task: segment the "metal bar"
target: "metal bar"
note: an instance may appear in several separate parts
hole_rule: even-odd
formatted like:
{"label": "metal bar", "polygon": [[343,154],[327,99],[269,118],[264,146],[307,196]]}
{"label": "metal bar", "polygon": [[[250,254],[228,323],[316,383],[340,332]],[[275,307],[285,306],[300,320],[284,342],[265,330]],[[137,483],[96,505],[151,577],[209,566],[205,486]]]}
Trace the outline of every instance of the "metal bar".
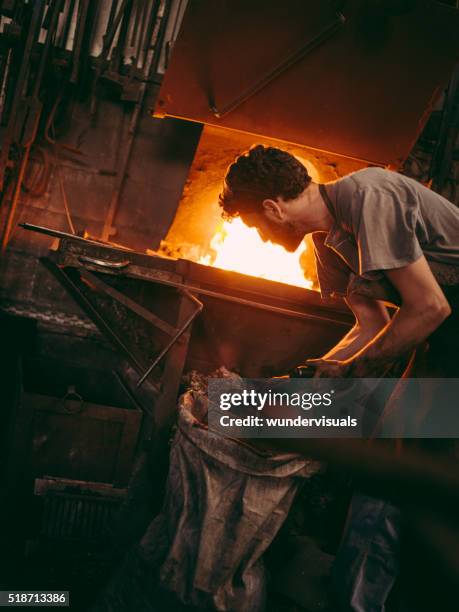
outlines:
{"label": "metal bar", "polygon": [[142,413],[146,413],[150,417],[152,417],[154,413],[152,409],[145,404],[147,403],[141,403],[138,398],[131,390],[122,377],[117,371],[113,371],[114,375],[118,381],[125,393],[129,398]]}
{"label": "metal bar", "polygon": [[141,317],[148,321],[165,333],[170,336],[172,336],[177,333],[177,329],[144,307],[115,289],[101,280],[92,273],[85,269],[80,269],[79,271],[81,276],[89,282],[93,284],[96,288],[118,301]]}
{"label": "metal bar", "polygon": [[52,7],[51,21],[48,29],[43,49],[41,55],[41,60],[39,66],[37,75],[35,77],[33,95],[34,98],[38,98],[46,64],[47,57],[52,40],[57,29],[59,16],[61,10],[62,0],[56,0]]}
{"label": "metal bar", "polygon": [[106,32],[112,31],[111,30],[111,29],[114,19],[116,15],[117,7],[118,0],[110,0],[110,8],[109,15],[106,27]]}
{"label": "metal bar", "polygon": [[[327,316],[312,314],[258,302],[251,300],[229,295],[221,292],[187,284],[161,278],[150,278],[151,281],[170,286],[197,294],[205,295],[226,301],[232,302],[281,315],[294,317],[300,319],[313,320],[345,327],[349,328],[349,323],[345,321],[341,321]],[[137,277],[145,279],[147,275],[136,275]]]}
{"label": "metal bar", "polygon": [[160,5],[160,0],[153,0],[151,10],[149,17],[145,36],[143,41],[142,50],[142,65],[144,79],[148,77],[146,66],[148,56],[151,50],[152,39],[156,24]]}
{"label": "metal bar", "polygon": [[186,320],[179,330],[177,332],[165,346],[139,380],[136,386],[137,388],[141,386],[146,379],[161,360],[178,340],[191,324],[195,318],[203,309],[203,303],[201,302],[194,296],[185,290],[183,293],[186,297],[196,304],[196,308]]}
{"label": "metal bar", "polygon": [[[191,335],[190,326],[184,333],[181,338],[170,350],[164,361],[164,366],[162,374],[162,393],[155,404],[154,425],[154,429],[151,433],[155,440],[162,446],[170,439],[170,429],[176,417],[176,401],[180,386],[180,382],[185,365],[188,353]],[[186,321],[193,311],[194,306],[194,302],[187,299],[182,298],[180,302],[177,320],[179,325]]]}
{"label": "metal bar", "polygon": [[137,26],[141,23],[143,10],[143,0],[134,0],[134,3],[131,16],[132,18],[132,24],[130,34],[126,45],[128,53],[131,50],[136,48],[138,43],[138,37],[140,33]]}
{"label": "metal bar", "polygon": [[178,0],[176,6],[176,12],[173,25],[170,33],[170,37],[165,46],[165,65],[166,71],[169,65],[170,58],[173,46],[175,43],[178,33],[179,25],[183,16],[182,12],[183,0]]}
{"label": "metal bar", "polygon": [[129,46],[125,51],[125,57],[129,56],[130,64],[128,71],[128,79],[124,78],[125,82],[132,81],[139,73],[138,67],[141,45],[143,39],[145,26],[146,26],[146,13],[148,9],[148,4],[143,0],[136,0],[134,14],[135,12],[135,17],[132,21],[130,36]]}
{"label": "metal bar", "polygon": [[4,55],[2,54],[0,58],[0,80],[1,78],[0,87],[0,121],[1,123],[4,114],[6,114],[7,100],[7,85],[9,80],[10,74],[10,69],[12,57],[12,49],[10,48]]}
{"label": "metal bar", "polygon": [[68,39],[73,17],[74,12],[75,8],[76,0],[70,0],[69,3],[68,13],[67,13],[65,22],[63,27],[62,32],[60,39],[59,44],[65,50]]}
{"label": "metal bar", "polygon": [[131,115],[127,140],[124,144],[124,148],[116,172],[116,178],[102,232],[101,239],[105,241],[109,240],[110,236],[116,233],[116,229],[113,226],[117,211],[119,201],[123,187],[132,150],[141,110],[143,105],[146,88],[146,83],[141,83],[139,98],[135,105]]}
{"label": "metal bar", "polygon": [[100,16],[103,6],[106,3],[100,2],[93,3],[89,2],[90,10],[88,10],[89,16],[89,25],[88,27],[89,33],[87,37],[87,47],[85,56],[84,61],[84,66],[89,60],[97,32],[100,19]]}
{"label": "metal bar", "polygon": [[209,99],[209,107],[215,117],[220,118],[233,111],[245,101],[263,89],[284,72],[302,59],[315,48],[330,37],[345,23],[346,19],[343,14],[337,13],[335,21],[325,27],[322,31],[309,41],[300,49],[294,52],[263,77],[235,98],[223,106],[219,108],[214,100]]}
{"label": "metal bar", "polygon": [[[45,227],[27,223],[20,223],[19,226],[29,231],[32,231],[60,239],[71,239],[77,242],[81,242],[85,244],[90,244],[101,247],[99,246],[111,247],[111,245],[103,242],[91,239],[84,238],[80,236],[48,228]],[[133,251],[130,248],[117,245],[117,248],[124,251]]]}
{"label": "metal bar", "polygon": [[137,65],[136,67],[138,70],[140,62],[143,70],[143,57],[142,53],[143,45],[147,31],[149,22],[149,14],[152,9],[152,2],[144,2],[142,18],[142,26],[138,41],[138,44],[136,50]]}
{"label": "metal bar", "polygon": [[139,104],[138,102],[132,112],[130,126],[128,132],[128,138],[124,145],[120,160],[116,172],[115,184],[113,188],[107,213],[105,219],[101,235],[102,241],[108,241],[110,237],[116,233],[116,229],[112,226],[115,218],[122,189],[124,184],[126,171],[128,166],[139,115]]}
{"label": "metal bar", "polygon": [[70,83],[76,83],[78,77],[80,56],[84,37],[89,5],[89,0],[81,0],[79,6],[77,17],[77,30],[73,50],[73,61],[72,70],[70,78]]}
{"label": "metal bar", "polygon": [[103,47],[101,51],[100,58],[102,59],[106,59],[116,33],[127,6],[130,0],[122,0],[121,4],[113,19],[109,22],[106,33],[103,36]]}
{"label": "metal bar", "polygon": [[112,50],[111,56],[109,62],[111,70],[117,72],[121,72],[124,51],[127,41],[127,37],[129,25],[134,6],[134,0],[128,0],[120,27],[120,28],[116,45]]}
{"label": "metal bar", "polygon": [[169,20],[170,15],[172,6],[172,0],[164,0],[164,11],[162,16],[154,46],[153,56],[154,60],[151,66],[151,73],[156,75],[160,63],[163,50],[163,45],[166,31]]}

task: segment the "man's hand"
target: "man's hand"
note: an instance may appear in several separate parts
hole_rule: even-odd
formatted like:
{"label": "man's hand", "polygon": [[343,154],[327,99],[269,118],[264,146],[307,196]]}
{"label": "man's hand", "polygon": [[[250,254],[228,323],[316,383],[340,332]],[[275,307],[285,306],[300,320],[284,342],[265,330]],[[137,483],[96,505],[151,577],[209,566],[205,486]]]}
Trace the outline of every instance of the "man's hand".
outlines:
{"label": "man's hand", "polygon": [[384,376],[393,365],[393,361],[381,361],[376,359],[368,360],[364,358],[354,358],[349,360],[315,359],[307,360],[305,363],[315,368],[314,378],[326,377],[331,378],[363,378],[367,377],[374,378],[378,378]]}
{"label": "man's hand", "polygon": [[307,365],[312,366],[315,370],[314,378],[319,378],[323,377],[332,378],[338,378],[347,377],[350,366],[349,362],[330,359],[310,359],[305,362]]}

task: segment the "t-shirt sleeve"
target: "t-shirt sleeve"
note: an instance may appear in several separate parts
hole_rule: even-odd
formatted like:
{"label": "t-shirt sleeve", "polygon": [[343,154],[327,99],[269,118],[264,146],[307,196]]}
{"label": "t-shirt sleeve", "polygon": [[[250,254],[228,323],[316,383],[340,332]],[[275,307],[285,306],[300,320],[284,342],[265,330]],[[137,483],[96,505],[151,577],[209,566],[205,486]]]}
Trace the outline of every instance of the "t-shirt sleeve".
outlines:
{"label": "t-shirt sleeve", "polygon": [[315,232],[312,234],[317,274],[321,295],[325,299],[334,296],[346,296],[351,271],[335,252],[324,244],[327,232]]}
{"label": "t-shirt sleeve", "polygon": [[423,254],[420,244],[416,235],[416,226],[420,207],[414,198],[406,197],[400,197],[396,194],[384,189],[365,188],[355,193],[352,204],[352,231],[357,244],[359,259],[359,274],[364,275],[369,272],[394,269],[402,267],[418,260]]}

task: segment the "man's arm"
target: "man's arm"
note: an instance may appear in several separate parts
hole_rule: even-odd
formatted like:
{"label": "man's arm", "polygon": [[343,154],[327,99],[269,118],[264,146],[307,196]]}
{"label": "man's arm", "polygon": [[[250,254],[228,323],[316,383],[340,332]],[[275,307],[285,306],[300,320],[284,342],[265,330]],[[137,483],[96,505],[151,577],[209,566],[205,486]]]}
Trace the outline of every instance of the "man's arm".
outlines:
{"label": "man's arm", "polygon": [[432,273],[425,257],[421,256],[417,261],[401,268],[392,270],[386,270],[385,274],[400,294],[402,302],[400,307],[390,322],[374,339],[370,344],[359,352],[354,358],[356,371],[365,369],[365,363],[369,361],[377,361],[384,362],[394,360],[410,351],[429,337],[451,313],[451,308],[443,292]]}
{"label": "man's arm", "polygon": [[327,353],[321,358],[324,360],[345,360],[351,357],[360,351],[371,342],[384,327],[389,323],[390,319],[387,309],[382,303],[376,300],[355,294],[351,294],[345,301],[354,314],[356,321],[352,329]]}
{"label": "man's arm", "polygon": [[378,364],[383,366],[405,355],[429,337],[452,312],[444,294],[433,275],[424,256],[421,256],[417,261],[401,268],[392,270],[386,270],[385,274],[400,294],[402,303],[400,307],[389,323],[375,336],[373,340],[353,356],[323,364],[320,374],[324,375],[337,376],[351,373],[355,377],[368,375]]}

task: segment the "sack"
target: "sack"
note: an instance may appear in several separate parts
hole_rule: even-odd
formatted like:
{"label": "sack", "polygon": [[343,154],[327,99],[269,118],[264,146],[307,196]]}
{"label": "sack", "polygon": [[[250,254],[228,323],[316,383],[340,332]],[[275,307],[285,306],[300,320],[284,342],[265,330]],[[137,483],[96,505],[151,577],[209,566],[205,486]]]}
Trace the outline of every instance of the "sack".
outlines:
{"label": "sack", "polygon": [[283,524],[302,480],[319,471],[321,464],[295,454],[278,454],[259,452],[246,443],[217,435],[203,425],[204,404],[203,393],[188,390],[179,400],[178,426],[172,445],[165,501],[161,512],[150,525],[141,542],[142,557],[158,565],[161,585],[176,594],[183,603],[205,609],[248,611],[263,610],[265,598],[265,574],[262,556]]}

